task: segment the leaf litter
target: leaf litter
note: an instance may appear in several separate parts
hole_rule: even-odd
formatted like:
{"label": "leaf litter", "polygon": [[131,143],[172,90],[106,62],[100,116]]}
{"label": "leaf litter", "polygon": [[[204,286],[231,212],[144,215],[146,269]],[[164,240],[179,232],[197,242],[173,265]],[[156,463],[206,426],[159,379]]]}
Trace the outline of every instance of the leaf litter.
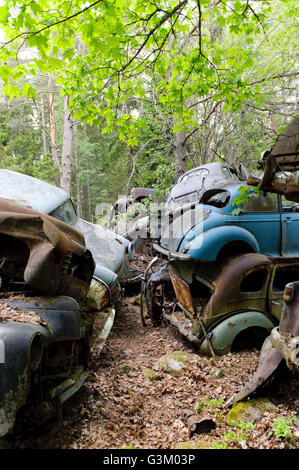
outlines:
{"label": "leaf litter", "polygon": [[[224,442],[224,435],[233,436],[227,442],[228,448],[251,449],[293,449],[298,447],[298,440],[278,437],[272,433],[274,420],[278,417],[289,419],[298,409],[299,402],[296,394],[298,389],[298,380],[288,375],[272,385],[271,392],[271,399],[276,406],[277,411],[269,412],[246,433],[246,440],[237,438],[237,430],[226,424],[225,418],[228,411],[222,408],[220,402],[224,402],[234,393],[238,391],[258,366],[259,350],[230,353],[220,357],[217,366],[223,373],[215,374],[215,365],[210,358],[198,355],[191,345],[183,339],[174,327],[163,325],[157,328],[150,325],[145,328],[141,323],[138,306],[134,304],[134,297],[126,297],[118,307],[114,326],[100,355],[92,354],[89,366],[90,373],[84,387],[65,404],[62,424],[56,428],[34,437],[13,438],[12,446],[16,448],[29,448],[116,449],[120,448],[171,449],[179,447],[183,441],[195,444],[199,440],[205,442]],[[194,435],[190,440],[189,430],[180,419],[181,410],[186,408],[196,410],[199,402],[211,405],[203,407],[204,416],[215,420],[217,427],[208,434]],[[173,376],[162,371],[154,377],[147,373],[162,355],[183,350],[188,353],[187,367],[182,370],[179,376]],[[295,437],[298,429],[294,424],[292,431]]]}

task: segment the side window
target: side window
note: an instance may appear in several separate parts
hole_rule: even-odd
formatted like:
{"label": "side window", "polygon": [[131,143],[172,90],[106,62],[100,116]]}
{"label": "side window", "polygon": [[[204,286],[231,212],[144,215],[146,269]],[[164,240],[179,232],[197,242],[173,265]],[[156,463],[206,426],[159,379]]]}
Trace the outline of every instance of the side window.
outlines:
{"label": "side window", "polygon": [[298,202],[288,201],[282,194],[281,198],[282,204],[282,212],[299,212],[299,204]]}
{"label": "side window", "polygon": [[247,202],[243,205],[242,209],[242,213],[259,212],[279,212],[278,199],[278,195],[274,194],[267,193],[266,195],[261,195],[251,194]]}
{"label": "side window", "polygon": [[257,270],[254,270],[249,272],[248,274],[246,273],[241,282],[240,287],[240,291],[243,292],[259,292],[264,288],[267,277],[268,271],[265,269],[261,269]]}
{"label": "side window", "polygon": [[273,282],[273,289],[276,291],[284,291],[286,283],[297,281],[299,280],[299,266],[287,266],[289,267],[285,267],[277,268],[275,274]]}

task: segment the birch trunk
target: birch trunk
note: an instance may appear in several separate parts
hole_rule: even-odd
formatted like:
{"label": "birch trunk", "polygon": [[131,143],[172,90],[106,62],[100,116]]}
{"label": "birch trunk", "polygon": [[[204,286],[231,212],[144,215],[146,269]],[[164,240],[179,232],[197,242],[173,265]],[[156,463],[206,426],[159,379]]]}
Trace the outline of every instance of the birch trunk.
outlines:
{"label": "birch trunk", "polygon": [[79,163],[78,144],[78,127],[77,120],[74,124],[74,153],[75,159],[76,175],[76,182],[77,202],[77,213],[79,217],[82,217],[82,208],[81,189],[81,185],[79,177],[79,173],[80,167]]}
{"label": "birch trunk", "polygon": [[[52,158],[55,164],[60,171],[62,171],[61,170],[56,143],[55,121],[54,108],[54,92],[49,92],[49,108],[50,130],[50,136],[51,148]],[[51,78],[49,75],[48,80],[48,84],[50,90],[51,81]]]}
{"label": "birch trunk", "polygon": [[60,183],[60,187],[70,194],[71,192],[71,178],[72,156],[73,127],[72,129],[73,123],[69,109],[69,96],[66,95],[64,98],[64,125],[63,140],[61,160]]}
{"label": "birch trunk", "polygon": [[40,77],[40,96],[41,116],[41,124],[42,130],[43,150],[43,154],[46,155],[47,151],[47,145],[46,130],[45,111],[44,95],[42,91],[42,77]]}

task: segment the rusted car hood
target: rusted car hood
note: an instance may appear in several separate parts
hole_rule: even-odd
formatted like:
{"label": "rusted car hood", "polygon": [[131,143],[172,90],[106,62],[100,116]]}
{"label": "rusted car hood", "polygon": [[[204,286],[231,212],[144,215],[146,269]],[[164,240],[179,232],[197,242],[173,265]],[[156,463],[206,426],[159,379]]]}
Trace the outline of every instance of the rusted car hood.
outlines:
{"label": "rusted car hood", "polygon": [[261,190],[273,192],[285,195],[288,200],[299,202],[299,119],[299,115],[293,119],[279,136],[276,141],[270,152],[266,152],[263,158],[259,163],[259,167],[264,171],[262,179],[251,177],[248,178],[248,184],[256,186]]}
{"label": "rusted car hood", "polygon": [[[7,290],[15,290],[16,285],[20,285],[21,290],[26,284],[45,294],[53,296],[60,295],[68,295],[79,301],[87,295],[95,266],[91,253],[86,249],[83,235],[76,230],[60,221],[51,217],[15,203],[6,199],[0,198],[0,261],[1,291],[5,290],[5,283]],[[14,288],[10,289],[11,284]]]}

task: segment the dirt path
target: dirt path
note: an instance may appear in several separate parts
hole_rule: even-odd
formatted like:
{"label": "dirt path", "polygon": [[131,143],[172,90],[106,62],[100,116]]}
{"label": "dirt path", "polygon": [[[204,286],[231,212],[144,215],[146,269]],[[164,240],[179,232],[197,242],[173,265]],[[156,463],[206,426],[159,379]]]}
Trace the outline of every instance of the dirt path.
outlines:
{"label": "dirt path", "polygon": [[[56,433],[47,432],[40,437],[23,440],[15,439],[12,446],[27,448],[96,448],[109,449],[126,447],[155,449],[162,448],[175,448],[178,443],[189,440],[189,431],[180,418],[180,409],[185,408],[193,408],[198,401],[206,401],[204,413],[215,420],[217,427],[210,433],[192,437],[191,441],[216,439],[234,448],[295,448],[296,444],[285,438],[269,436],[274,419],[280,416],[290,417],[295,408],[288,403],[288,397],[283,395],[285,388],[281,387],[277,410],[268,414],[246,435],[246,441],[238,439],[232,435],[224,441],[223,436],[234,429],[225,424],[225,414],[217,401],[225,400],[244,383],[257,365],[259,351],[225,355],[221,358],[217,367],[209,358],[199,356],[182,338],[173,327],[144,328],[140,320],[139,309],[134,303],[134,298],[127,297],[119,308],[114,326],[101,355],[92,357],[89,377],[83,390],[66,405],[64,413],[63,422]],[[153,368],[157,359],[164,354],[182,349],[190,354],[181,375],[177,378],[161,371],[159,380],[153,380],[147,376],[146,368]]]}

